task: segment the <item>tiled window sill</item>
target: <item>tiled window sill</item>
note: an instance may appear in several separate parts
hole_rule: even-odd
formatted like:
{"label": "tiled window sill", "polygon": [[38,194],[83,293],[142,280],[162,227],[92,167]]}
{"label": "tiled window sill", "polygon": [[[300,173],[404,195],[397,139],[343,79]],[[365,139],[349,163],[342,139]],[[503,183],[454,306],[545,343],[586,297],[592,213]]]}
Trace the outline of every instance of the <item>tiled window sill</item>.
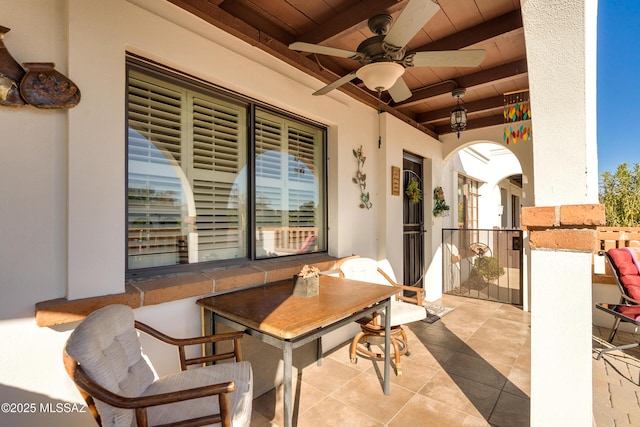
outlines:
{"label": "tiled window sill", "polygon": [[36,303],[36,322],[38,326],[47,327],[78,321],[96,309],[111,304],[124,304],[134,308],[159,304],[193,297],[210,295],[287,279],[298,273],[304,264],[313,264],[321,270],[334,270],[339,259],[326,255],[318,255],[294,260],[276,260],[251,266],[236,268],[214,269],[191,274],[127,283],[123,293],[72,300],[61,298]]}

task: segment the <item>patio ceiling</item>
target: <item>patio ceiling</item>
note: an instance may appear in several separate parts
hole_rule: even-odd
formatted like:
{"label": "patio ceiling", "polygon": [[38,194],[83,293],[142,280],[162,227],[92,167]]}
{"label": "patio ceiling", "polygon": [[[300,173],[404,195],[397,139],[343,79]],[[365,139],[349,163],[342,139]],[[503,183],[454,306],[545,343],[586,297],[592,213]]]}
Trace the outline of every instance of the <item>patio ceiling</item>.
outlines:
{"label": "patio ceiling", "polygon": [[[450,132],[449,115],[456,102],[451,93],[454,88],[466,88],[463,102],[468,111],[468,129],[475,129],[503,123],[503,97],[505,93],[529,89],[524,34],[519,0],[437,0],[441,8],[434,16],[407,44],[407,52],[470,49],[484,49],[487,55],[478,67],[452,68],[408,67],[403,77],[413,95],[406,100],[395,104],[386,91],[382,93],[382,109],[435,137]],[[358,61],[319,54],[312,54],[290,50],[288,46],[294,42],[305,42],[352,51],[364,40],[373,36],[367,25],[367,20],[376,14],[387,13],[396,19],[409,0],[168,0],[176,5],[316,78],[326,83],[330,83],[362,66]],[[356,78],[338,89],[367,105],[379,108],[377,94],[367,89],[360,79]]]}

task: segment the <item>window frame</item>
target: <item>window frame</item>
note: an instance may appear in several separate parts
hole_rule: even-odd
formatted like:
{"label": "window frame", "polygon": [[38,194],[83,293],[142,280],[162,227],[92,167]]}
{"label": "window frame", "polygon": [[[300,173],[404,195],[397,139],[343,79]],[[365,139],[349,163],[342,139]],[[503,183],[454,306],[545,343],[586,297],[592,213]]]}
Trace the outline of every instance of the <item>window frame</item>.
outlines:
{"label": "window frame", "polygon": [[[124,144],[125,178],[124,182],[125,206],[124,214],[125,234],[124,242],[125,274],[126,280],[191,272],[234,266],[245,266],[289,260],[293,257],[302,258],[327,253],[329,245],[328,210],[328,129],[326,125],[274,106],[226,89],[198,78],[127,52],[125,67],[125,93]],[[129,99],[128,95],[129,87],[128,79],[131,69],[151,77],[186,89],[199,91],[225,102],[235,104],[245,111],[247,156],[246,168],[248,177],[246,191],[247,195],[246,256],[236,258],[171,265],[146,267],[131,269],[129,265],[129,251],[128,244],[129,228],[128,224],[129,206],[128,188],[129,182]],[[255,207],[256,187],[256,123],[257,111],[275,115],[287,121],[293,122],[316,129],[320,132],[321,169],[319,176],[322,181],[318,186],[319,207],[321,222],[318,226],[324,234],[324,247],[314,252],[299,254],[291,254],[260,258],[256,256],[256,211]]]}

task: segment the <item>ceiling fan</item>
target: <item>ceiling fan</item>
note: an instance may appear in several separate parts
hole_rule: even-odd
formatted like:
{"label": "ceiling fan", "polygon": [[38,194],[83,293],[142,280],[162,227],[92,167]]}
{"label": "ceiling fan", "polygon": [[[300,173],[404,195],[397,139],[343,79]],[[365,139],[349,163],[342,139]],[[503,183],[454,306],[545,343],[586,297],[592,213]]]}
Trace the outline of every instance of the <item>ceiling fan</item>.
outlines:
{"label": "ceiling fan", "polygon": [[363,66],[318,90],[312,95],[323,95],[357,77],[361,79],[370,90],[379,92],[387,90],[395,103],[408,99],[412,94],[402,76],[406,67],[472,67],[480,65],[485,56],[485,50],[459,50],[414,52],[406,53],[406,45],[416,34],[441,8],[434,0],[410,0],[394,23],[392,18],[389,14],[376,15],[368,20],[368,27],[375,35],[365,40],[353,51],[296,41],[288,46],[293,50],[358,60]]}

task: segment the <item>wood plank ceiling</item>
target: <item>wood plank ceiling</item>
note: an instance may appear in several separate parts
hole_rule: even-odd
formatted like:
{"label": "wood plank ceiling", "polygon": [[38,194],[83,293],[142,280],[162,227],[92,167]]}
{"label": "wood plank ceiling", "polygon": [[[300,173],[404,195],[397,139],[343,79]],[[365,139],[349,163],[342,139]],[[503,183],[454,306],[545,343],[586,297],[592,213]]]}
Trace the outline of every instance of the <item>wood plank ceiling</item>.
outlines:
{"label": "wood plank ceiling", "polygon": [[[467,49],[485,49],[486,57],[478,67],[459,68],[411,67],[406,69],[403,78],[412,92],[411,98],[395,104],[384,91],[381,106],[375,93],[367,89],[357,78],[337,89],[374,108],[381,108],[435,137],[450,132],[449,115],[456,102],[450,93],[457,88],[467,89],[462,102],[468,111],[468,129],[480,128],[503,123],[503,98],[505,93],[529,89],[524,34],[519,0],[436,0],[441,9],[413,38],[407,46],[407,52]],[[324,55],[298,52],[289,49],[287,45],[297,41],[317,44],[354,51],[361,42],[373,35],[367,25],[367,20],[374,15],[386,13],[396,19],[409,0],[168,0],[189,12],[317,78],[328,84],[362,66],[358,61]]]}

